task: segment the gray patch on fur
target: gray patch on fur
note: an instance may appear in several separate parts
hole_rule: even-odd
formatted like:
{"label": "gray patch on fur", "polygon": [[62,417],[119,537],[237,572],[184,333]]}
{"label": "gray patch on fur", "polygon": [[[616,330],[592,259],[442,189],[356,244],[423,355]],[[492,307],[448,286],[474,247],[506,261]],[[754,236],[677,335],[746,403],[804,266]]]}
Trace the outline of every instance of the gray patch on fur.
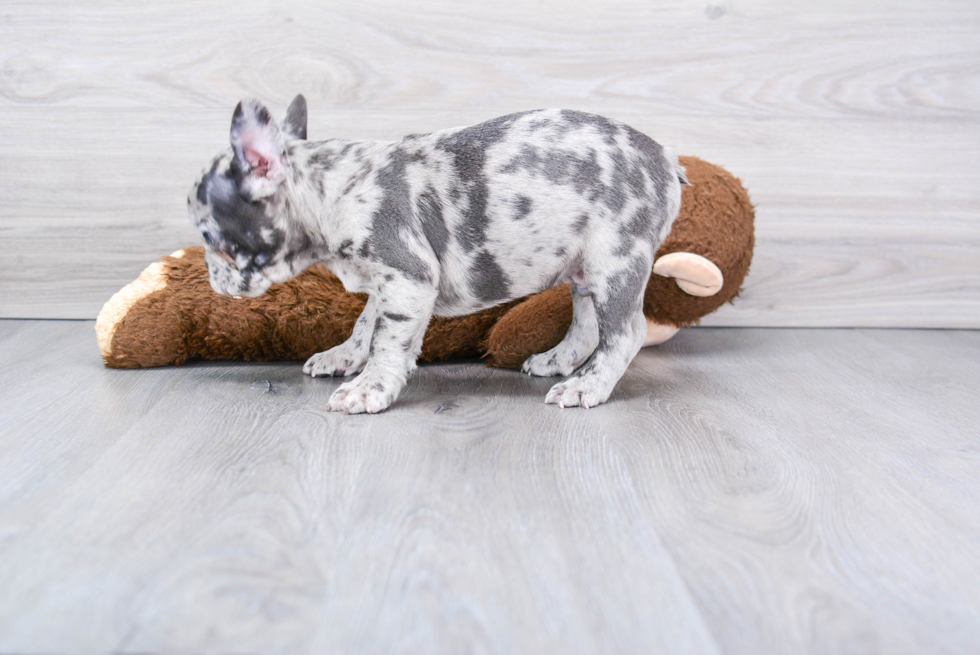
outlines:
{"label": "gray patch on fur", "polygon": [[[467,203],[456,239],[468,253],[483,246],[486,240],[487,218],[487,184],[485,168],[487,152],[493,145],[502,141],[515,121],[526,113],[526,112],[496,118],[477,125],[460,129],[444,137],[437,142],[436,147],[452,155],[456,175],[462,183],[461,193],[466,195]],[[451,193],[456,193],[455,187]]]}
{"label": "gray patch on fur", "polygon": [[481,250],[474,259],[468,278],[470,288],[474,295],[485,302],[496,302],[509,298],[510,281],[491,254],[485,250]]}
{"label": "gray patch on fur", "polygon": [[626,190],[627,162],[625,155],[619,151],[615,151],[611,153],[611,158],[613,163],[612,180],[612,184],[606,190],[602,198],[605,205],[614,212],[619,213],[625,205],[628,199],[628,195]]}
{"label": "gray patch on fur", "polygon": [[627,267],[607,278],[605,296],[601,303],[596,301],[596,309],[601,333],[605,336],[598,348],[608,347],[609,343],[607,337],[619,335],[626,331],[631,317],[641,310],[641,295],[650,274],[649,268],[642,257],[634,257],[629,260]]}
{"label": "gray patch on fur", "polygon": [[311,155],[307,161],[309,165],[321,171],[327,171],[332,168],[338,159],[337,153],[326,150],[318,150]]}
{"label": "gray patch on fur", "polygon": [[516,221],[522,220],[528,216],[532,207],[532,200],[529,196],[519,195],[516,200],[516,210],[513,218]]}
{"label": "gray patch on fur", "polygon": [[642,166],[653,185],[658,202],[666,203],[668,190],[670,182],[669,176],[677,175],[676,170],[667,163],[662,146],[657,143],[649,137],[632,128],[628,127],[626,129],[630,145],[645,156]]}
{"label": "gray patch on fur", "polygon": [[405,156],[401,151],[394,151],[385,167],[379,169],[375,179],[383,194],[380,205],[373,215],[371,235],[363,244],[359,252],[364,257],[370,257],[400,271],[408,277],[418,282],[431,282],[432,274],[425,262],[409,249],[401,236],[401,228],[411,220],[411,210],[408,184],[405,174]]}
{"label": "gray patch on fur", "polygon": [[349,178],[348,183],[342,192],[342,195],[347,195],[359,184],[365,181],[373,169],[373,164],[369,161],[364,161],[358,171]]}
{"label": "gray patch on fur", "polygon": [[[207,184],[207,196],[214,219],[221,233],[213,236],[219,248],[234,257],[241,251],[253,257],[259,253],[265,253],[269,256],[273,256],[285,240],[285,233],[276,227],[273,221],[266,213],[267,202],[249,202],[240,195],[236,181],[231,177],[223,175],[212,175]],[[270,239],[262,239],[263,230],[272,235]]]}
{"label": "gray patch on fur", "polygon": [[554,149],[543,151],[529,145],[523,145],[520,152],[498,171],[504,174],[513,174],[524,171],[534,176],[541,176],[553,185],[573,187],[578,194],[586,196],[590,202],[594,202],[606,195],[606,189],[601,180],[601,171],[595,150],[591,150],[586,158],[569,151]]}
{"label": "gray patch on fur", "polygon": [[351,259],[353,255],[353,246],[354,244],[352,239],[346,239],[337,247],[337,255],[342,259]]}
{"label": "gray patch on fur", "polygon": [[640,206],[619,228],[619,245],[615,251],[616,255],[625,256],[629,254],[635,242],[639,240],[648,241],[654,232],[659,230],[659,225],[655,225],[654,214],[648,206]]}
{"label": "gray patch on fur", "polygon": [[571,110],[565,109],[560,112],[562,119],[568,124],[577,127],[593,127],[602,135],[605,143],[610,146],[615,145],[615,138],[619,131],[619,127],[607,119],[601,116],[575,110]]}
{"label": "gray patch on fur", "polygon": [[434,189],[430,186],[415,199],[416,211],[421,222],[423,231],[429,243],[440,261],[447,247],[449,239],[449,234],[444,220],[442,203]]}

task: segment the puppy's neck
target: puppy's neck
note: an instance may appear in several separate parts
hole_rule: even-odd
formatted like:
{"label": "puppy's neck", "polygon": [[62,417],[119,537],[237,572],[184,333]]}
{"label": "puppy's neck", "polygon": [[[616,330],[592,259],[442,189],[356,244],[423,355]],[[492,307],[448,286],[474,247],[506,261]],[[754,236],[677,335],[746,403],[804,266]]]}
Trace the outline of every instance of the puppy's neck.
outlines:
{"label": "puppy's neck", "polygon": [[324,141],[295,141],[287,145],[287,155],[291,163],[291,173],[286,190],[295,214],[295,219],[312,231],[321,235],[334,233],[343,219],[344,205],[373,172],[370,157],[364,156],[377,149],[382,149],[389,145],[385,143],[332,139]]}

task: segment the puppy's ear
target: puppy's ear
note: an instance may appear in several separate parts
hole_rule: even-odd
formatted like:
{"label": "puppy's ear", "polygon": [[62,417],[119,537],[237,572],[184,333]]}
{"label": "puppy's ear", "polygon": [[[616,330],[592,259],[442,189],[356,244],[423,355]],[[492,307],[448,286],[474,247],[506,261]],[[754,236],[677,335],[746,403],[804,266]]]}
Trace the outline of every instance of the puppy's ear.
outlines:
{"label": "puppy's ear", "polygon": [[242,179],[240,191],[247,197],[257,199],[272,195],[286,176],[288,163],[285,154],[282,135],[269,110],[257,100],[249,99],[239,103],[234,111],[230,133],[230,141],[241,168],[248,173]]}
{"label": "puppy's ear", "polygon": [[307,140],[307,104],[304,96],[300,94],[295,97],[287,109],[281,125],[282,130],[285,135],[294,139]]}

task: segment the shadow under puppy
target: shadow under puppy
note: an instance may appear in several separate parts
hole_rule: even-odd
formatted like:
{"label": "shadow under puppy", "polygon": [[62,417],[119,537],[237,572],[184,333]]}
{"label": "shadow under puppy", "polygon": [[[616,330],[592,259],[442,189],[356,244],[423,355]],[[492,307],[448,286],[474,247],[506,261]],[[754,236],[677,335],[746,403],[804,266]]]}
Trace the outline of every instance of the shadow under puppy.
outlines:
{"label": "shadow under puppy", "polygon": [[265,106],[252,99],[238,103],[231,122],[231,147],[214,158],[188,196],[189,212],[205,241],[210,283],[219,294],[255,297],[319,262],[331,269],[349,291],[370,294],[347,342],[311,357],[302,370],[313,376],[361,374],[337,388],[327,403],[330,410],[355,413],[384,411],[398,396],[415,367],[430,317],[464,315],[570,282],[574,317],[565,338],[554,349],[529,357],[521,369],[536,376],[573,375],[552,387],[544,402],[588,408],[606,401],[647,336],[642,300],[654,257],[678,213],[685,174],[675,155],[627,125],[595,115],[569,110],[540,110],[507,115],[477,125],[406,137],[399,141],[306,140],[307,109],[303,96],[296,97],[278,126]]}

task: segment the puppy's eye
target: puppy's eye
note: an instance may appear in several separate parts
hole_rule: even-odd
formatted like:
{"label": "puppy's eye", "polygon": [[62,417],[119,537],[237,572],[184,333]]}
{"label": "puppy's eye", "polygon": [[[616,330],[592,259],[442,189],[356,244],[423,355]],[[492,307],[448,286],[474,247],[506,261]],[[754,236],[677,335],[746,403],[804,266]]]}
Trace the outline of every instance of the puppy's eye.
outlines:
{"label": "puppy's eye", "polygon": [[265,253],[260,253],[255,256],[253,261],[256,266],[263,266],[267,264],[269,260],[269,256]]}
{"label": "puppy's eye", "polygon": [[202,235],[205,241],[208,245],[213,246],[215,242],[214,239],[210,233],[206,231],[202,231]]}

